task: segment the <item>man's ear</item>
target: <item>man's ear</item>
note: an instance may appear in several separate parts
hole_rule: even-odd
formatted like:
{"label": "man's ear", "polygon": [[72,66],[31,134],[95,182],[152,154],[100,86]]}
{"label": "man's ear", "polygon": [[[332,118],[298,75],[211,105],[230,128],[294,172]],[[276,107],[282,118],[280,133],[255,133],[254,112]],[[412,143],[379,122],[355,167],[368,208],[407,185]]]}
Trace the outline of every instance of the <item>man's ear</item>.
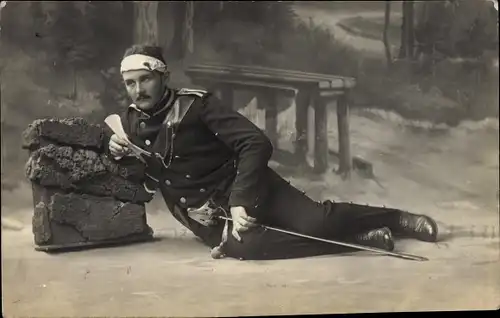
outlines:
{"label": "man's ear", "polygon": [[170,73],[168,72],[166,72],[162,74],[162,81],[165,86],[169,86],[168,85],[170,78]]}

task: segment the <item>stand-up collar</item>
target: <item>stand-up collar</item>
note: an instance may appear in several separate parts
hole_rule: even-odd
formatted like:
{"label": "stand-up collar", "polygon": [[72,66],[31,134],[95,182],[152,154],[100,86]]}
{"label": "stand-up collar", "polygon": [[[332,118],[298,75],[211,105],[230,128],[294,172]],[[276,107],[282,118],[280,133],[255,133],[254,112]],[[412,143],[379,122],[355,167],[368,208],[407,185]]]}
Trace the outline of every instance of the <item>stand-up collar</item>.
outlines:
{"label": "stand-up collar", "polygon": [[141,113],[144,117],[148,119],[154,117],[155,117],[161,114],[166,116],[166,111],[168,110],[173,103],[175,99],[175,91],[171,89],[166,89],[164,94],[162,98],[152,109],[148,111],[144,111],[138,108],[135,104],[130,104],[132,105],[128,106],[136,110]]}

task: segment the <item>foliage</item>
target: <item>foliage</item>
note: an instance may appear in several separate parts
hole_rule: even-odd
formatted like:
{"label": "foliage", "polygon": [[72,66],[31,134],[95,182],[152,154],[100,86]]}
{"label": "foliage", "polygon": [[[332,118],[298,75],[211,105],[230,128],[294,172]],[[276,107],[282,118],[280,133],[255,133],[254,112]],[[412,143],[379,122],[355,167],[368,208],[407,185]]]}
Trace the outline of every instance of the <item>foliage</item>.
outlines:
{"label": "foliage", "polygon": [[[454,124],[465,118],[481,118],[498,115],[498,96],[491,88],[496,79],[483,72],[487,62],[469,67],[455,63],[448,65],[447,59],[440,59],[434,63],[434,73],[419,72],[419,63],[410,61],[398,61],[391,72],[388,71],[382,57],[370,58],[347,47],[338,42],[330,31],[313,23],[305,23],[294,17],[290,3],[276,3],[273,9],[276,20],[285,21],[273,33],[265,14],[270,9],[265,2],[258,7],[243,7],[224,5],[224,11],[212,3],[211,12],[209,3],[203,8],[214,14],[199,15],[206,19],[195,21],[197,26],[205,31],[198,33],[197,43],[209,44],[198,50],[201,60],[214,60],[218,62],[266,66],[356,77],[358,83],[352,95],[354,99],[354,106],[383,108],[393,110],[408,118],[429,120]],[[401,21],[393,18],[399,30]],[[480,47],[476,51],[483,52],[486,48]],[[258,9],[265,13],[257,15]],[[487,18],[480,15],[479,20]],[[205,48],[212,46],[212,51]],[[489,36],[479,37],[483,40]]]}
{"label": "foliage", "polygon": [[113,113],[121,111],[125,107],[127,106],[129,99],[123,84],[122,78],[117,67],[113,67],[108,69],[101,72],[107,84],[102,92],[100,100],[103,107],[107,113]]}
{"label": "foliage", "polygon": [[345,76],[357,76],[359,68],[359,55],[352,49],[336,41],[334,35],[327,29],[316,25],[312,23],[297,22],[292,32],[282,37],[284,50],[279,55],[275,55],[271,60],[271,65],[279,65],[282,67],[292,69]]}
{"label": "foliage", "polygon": [[[69,67],[77,70],[82,69],[99,69],[108,66],[116,60],[117,54],[121,54],[129,36],[129,26],[125,18],[123,4],[119,2],[102,2],[90,1],[74,2],[70,1],[50,2],[33,2],[14,3],[5,9],[7,18],[4,24],[6,39],[24,50],[40,57],[40,52],[43,52],[43,62],[60,67]],[[14,16],[32,16],[32,19],[15,19]]]}
{"label": "foliage", "polygon": [[493,7],[489,1],[454,0],[455,1],[429,1],[418,3],[416,12],[417,24],[415,30],[416,39],[420,44],[422,51],[428,54],[432,54],[437,53],[447,57],[480,57],[485,50],[498,50],[498,13]]}
{"label": "foliage", "polygon": [[[360,36],[376,40],[382,40],[384,27],[384,17],[373,17],[368,18],[359,16],[348,18],[340,21],[338,25],[349,33]],[[388,38],[391,45],[399,45],[400,41],[401,27],[402,20],[396,16],[391,15],[390,25],[388,27]]]}
{"label": "foliage", "polygon": [[[208,60],[207,56],[218,62],[268,66],[315,72],[328,73],[344,75],[355,75],[357,71],[357,62],[353,59],[352,50],[338,44],[329,30],[312,24],[308,24],[298,20],[293,10],[292,4],[288,2],[235,2],[224,3],[223,10],[218,10],[214,3],[209,2],[197,4],[209,13],[200,16],[199,20],[195,20],[195,26],[205,31],[196,32],[197,42],[207,44],[204,48],[199,50],[200,54],[199,59]],[[208,46],[212,47],[216,51],[207,55]]]}
{"label": "foliage", "polygon": [[417,70],[414,74],[421,77],[420,82],[422,87],[438,87],[444,96],[452,100],[460,106],[459,110],[463,112],[465,117],[479,119],[488,116],[498,116],[498,67],[493,67],[493,58],[498,57],[498,13],[489,1],[477,1],[455,0],[439,2],[423,2],[418,4],[416,13],[417,23],[415,31],[416,38],[420,45],[420,57]]}
{"label": "foliage", "polygon": [[[20,2],[9,4],[4,15],[5,40],[9,46],[19,49],[37,62],[37,67],[24,70],[29,73],[30,80],[46,89],[48,94],[47,99],[59,105],[58,116],[64,111],[72,112],[75,106],[83,102],[89,110],[93,102],[81,97],[85,95],[97,95],[105,113],[113,111],[125,103],[121,80],[110,66],[115,65],[120,58],[126,46],[130,44],[133,24],[131,24],[129,7],[122,2],[102,1],[84,1],[36,2]],[[88,92],[77,87],[77,73],[85,72],[96,72],[106,80],[98,92]],[[27,89],[19,90],[23,84],[12,88],[19,93],[11,98],[12,103],[28,107],[24,95]],[[53,86],[62,85],[58,78],[65,78],[66,82],[73,82],[73,92],[69,94],[61,94],[61,89],[53,89]],[[15,19],[14,16],[29,16],[33,19]],[[8,60],[14,55],[7,55]],[[101,114],[93,114],[98,118]]]}
{"label": "foliage", "polygon": [[[210,59],[227,63],[253,64],[357,77],[359,85],[354,95],[374,103],[405,108],[404,95],[392,93],[398,89],[415,92],[413,96],[425,93],[434,86],[446,100],[441,103],[449,106],[448,99],[469,109],[475,107],[477,98],[481,94],[480,83],[471,76],[466,76],[467,70],[444,76],[443,68],[436,72],[405,74],[387,74],[382,61],[371,61],[338,42],[330,31],[316,25],[299,21],[295,16],[291,2],[201,1],[195,3],[195,19],[194,24],[197,47],[206,46],[202,49],[195,50],[199,59]],[[57,64],[77,70],[92,69],[100,72],[107,82],[101,93],[101,102],[106,112],[113,111],[127,102],[119,74],[111,67],[119,58],[133,33],[131,19],[124,2],[20,2],[10,4],[5,15],[5,29],[8,40],[17,44],[26,51],[36,53],[36,59],[45,56],[41,64],[48,65]],[[497,46],[499,41],[492,37],[497,34],[496,16],[492,19],[490,7],[472,6],[465,0],[458,0],[451,6],[446,7],[445,2],[426,2],[417,8],[427,7],[427,15],[417,9],[417,38],[425,48],[429,47],[443,56],[475,56],[489,48]],[[15,16],[32,16],[34,19],[16,19]],[[432,61],[434,71],[441,62]],[[439,105],[434,100],[425,104]],[[420,87],[415,91],[408,87]],[[341,6],[352,5],[347,2]]]}
{"label": "foliage", "polygon": [[286,31],[290,25],[295,16],[291,2],[261,1],[257,2],[249,1],[225,1],[221,6],[220,1],[206,2],[196,2],[195,12],[204,12],[196,17],[195,23],[199,26],[198,31],[202,28],[213,27],[218,21],[223,20],[235,22],[252,23],[258,25],[265,26],[270,30],[275,30]]}
{"label": "foliage", "polygon": [[[308,6],[330,10],[344,10],[349,12],[358,11],[384,11],[384,1],[351,1],[353,0],[343,1],[336,0],[334,1],[303,1],[300,6]],[[400,6],[395,6],[394,11],[400,10]]]}
{"label": "foliage", "polygon": [[278,53],[284,51],[282,38],[285,34],[293,32],[295,17],[291,3],[264,1],[260,2],[240,1],[223,2],[222,8],[218,2],[196,2],[195,12],[205,12],[199,15],[195,15],[195,32],[198,42],[209,42],[221,56],[240,63],[259,64],[264,63],[268,54]]}

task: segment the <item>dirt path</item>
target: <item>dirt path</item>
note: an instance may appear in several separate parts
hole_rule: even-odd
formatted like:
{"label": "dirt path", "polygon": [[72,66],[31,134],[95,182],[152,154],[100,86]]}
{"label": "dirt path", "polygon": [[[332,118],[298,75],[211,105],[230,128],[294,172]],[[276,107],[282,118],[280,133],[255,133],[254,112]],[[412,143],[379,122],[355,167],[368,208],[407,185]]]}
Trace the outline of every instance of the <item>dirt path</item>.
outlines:
{"label": "dirt path", "polygon": [[[372,54],[379,56],[385,54],[383,42],[380,40],[376,40],[354,35],[341,28],[338,24],[342,20],[358,16],[368,18],[383,17],[385,12],[370,11],[352,12],[328,10],[307,6],[296,5],[294,9],[296,13],[303,21],[307,22],[311,19],[317,24],[325,26],[333,32],[335,38],[343,43],[347,44],[360,51],[365,51],[365,53]],[[399,19],[402,15],[394,11],[391,15],[391,19]]]}

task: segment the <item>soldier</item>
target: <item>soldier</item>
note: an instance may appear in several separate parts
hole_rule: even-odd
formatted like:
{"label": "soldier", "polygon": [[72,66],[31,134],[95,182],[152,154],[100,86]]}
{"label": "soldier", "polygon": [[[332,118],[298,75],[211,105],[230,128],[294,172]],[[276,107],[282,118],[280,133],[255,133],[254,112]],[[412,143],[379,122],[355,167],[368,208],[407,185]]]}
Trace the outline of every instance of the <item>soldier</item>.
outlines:
{"label": "soldier", "polygon": [[[349,203],[337,203],[330,200],[316,202],[290,184],[268,166],[274,148],[265,134],[249,120],[209,92],[191,89],[175,89],[168,86],[169,73],[160,48],[149,46],[135,45],[127,50],[121,63],[121,71],[128,94],[133,102],[121,115],[121,121],[128,139],[109,133],[109,154],[116,160],[124,160],[131,155],[131,149],[140,149],[140,157],[146,164],[146,174],[145,189],[153,193],[159,190],[174,217],[212,248],[223,245],[225,256],[242,259],[276,259],[304,257],[342,252],[347,248],[260,228],[256,223],[278,227],[308,235],[380,248],[390,251],[394,248],[393,237],[406,237],[434,243],[437,238],[437,224],[429,217],[390,208],[375,207]],[[228,223],[213,217],[205,211],[224,211],[233,220]]]}

